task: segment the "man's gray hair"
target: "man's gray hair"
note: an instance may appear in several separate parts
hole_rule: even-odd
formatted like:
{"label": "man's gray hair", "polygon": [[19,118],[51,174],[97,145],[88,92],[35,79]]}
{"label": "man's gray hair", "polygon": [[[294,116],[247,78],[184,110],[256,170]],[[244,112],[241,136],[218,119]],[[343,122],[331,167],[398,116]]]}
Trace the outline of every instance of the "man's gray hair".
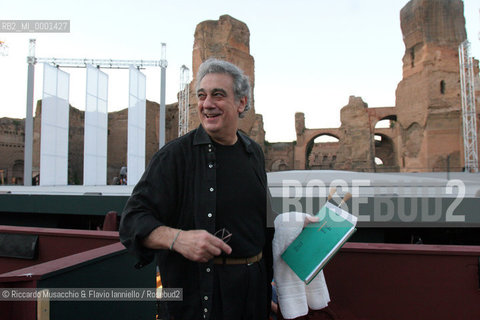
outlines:
{"label": "man's gray hair", "polygon": [[196,80],[196,91],[198,91],[200,83],[204,77],[208,74],[214,73],[221,74],[227,74],[233,77],[233,85],[234,97],[237,102],[243,97],[247,97],[247,102],[245,108],[243,112],[239,113],[239,117],[243,118],[245,113],[250,109],[251,95],[251,90],[248,76],[245,75],[242,70],[235,65],[227,61],[211,58],[201,64],[197,73]]}

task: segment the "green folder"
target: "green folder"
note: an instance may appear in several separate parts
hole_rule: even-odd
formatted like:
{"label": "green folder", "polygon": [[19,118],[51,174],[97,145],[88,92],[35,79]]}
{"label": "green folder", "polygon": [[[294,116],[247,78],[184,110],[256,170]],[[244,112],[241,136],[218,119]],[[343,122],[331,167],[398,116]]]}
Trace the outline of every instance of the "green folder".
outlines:
{"label": "green folder", "polygon": [[311,223],[307,225],[292,243],[287,248],[281,255],[284,260],[297,275],[297,276],[307,284],[311,282],[315,277],[335,254],[344,244],[356,230],[356,226],[357,218],[346,211],[328,202],[316,215],[320,218],[320,222]]}

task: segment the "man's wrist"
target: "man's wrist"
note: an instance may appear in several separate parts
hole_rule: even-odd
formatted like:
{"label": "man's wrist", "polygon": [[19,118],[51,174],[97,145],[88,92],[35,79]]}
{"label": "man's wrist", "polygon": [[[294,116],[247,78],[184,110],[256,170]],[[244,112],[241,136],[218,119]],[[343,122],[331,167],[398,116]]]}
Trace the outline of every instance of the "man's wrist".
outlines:
{"label": "man's wrist", "polygon": [[175,235],[172,242],[171,243],[170,248],[169,246],[169,250],[173,251],[174,246],[175,242],[177,239],[179,235],[183,230],[181,229],[179,229],[177,233]]}

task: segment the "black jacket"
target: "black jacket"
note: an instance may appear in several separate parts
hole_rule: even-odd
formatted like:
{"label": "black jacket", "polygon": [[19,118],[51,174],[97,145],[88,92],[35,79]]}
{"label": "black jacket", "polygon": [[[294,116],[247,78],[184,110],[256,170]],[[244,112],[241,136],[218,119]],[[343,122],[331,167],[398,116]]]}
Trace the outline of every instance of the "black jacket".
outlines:
{"label": "black jacket", "polygon": [[[151,262],[156,254],[164,288],[183,288],[183,303],[168,303],[169,310],[175,314],[177,309],[184,312],[188,309],[200,311],[211,310],[211,299],[206,300],[201,297],[213,295],[213,286],[212,263],[198,263],[190,261],[174,251],[149,249],[142,246],[141,241],[154,229],[163,225],[185,230],[204,229],[211,233],[215,233],[215,222],[209,213],[215,212],[216,200],[216,184],[215,151],[213,143],[203,127],[198,128],[167,144],[155,154],[142,177],[135,187],[123,211],[120,227],[120,238],[125,247],[138,258],[138,268]],[[243,144],[256,174],[269,195],[263,153],[258,144],[240,132],[238,136]],[[267,239],[263,251],[269,282],[265,285],[269,285],[273,275],[272,266],[271,241],[273,237],[273,229],[267,229],[267,213],[270,214],[270,201],[267,202],[264,225]],[[206,318],[209,318],[209,313],[205,312]]]}

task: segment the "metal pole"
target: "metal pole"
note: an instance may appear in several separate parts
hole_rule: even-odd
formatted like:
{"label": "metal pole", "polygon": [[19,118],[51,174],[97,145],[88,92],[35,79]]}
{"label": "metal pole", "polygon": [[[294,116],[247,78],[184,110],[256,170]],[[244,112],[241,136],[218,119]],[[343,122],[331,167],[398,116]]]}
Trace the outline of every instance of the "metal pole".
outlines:
{"label": "metal pole", "polygon": [[25,131],[24,156],[24,186],[32,186],[32,179],[33,135],[33,113],[34,91],[34,83],[35,55],[35,39],[30,39],[29,50],[29,56],[27,57],[28,67],[27,94],[26,108]]}
{"label": "metal pole", "polygon": [[166,56],[166,44],[162,42],[161,63],[161,78],[160,99],[159,122],[159,149],[163,147],[166,141],[165,132],[165,103],[166,81],[166,69],[167,65]]}

